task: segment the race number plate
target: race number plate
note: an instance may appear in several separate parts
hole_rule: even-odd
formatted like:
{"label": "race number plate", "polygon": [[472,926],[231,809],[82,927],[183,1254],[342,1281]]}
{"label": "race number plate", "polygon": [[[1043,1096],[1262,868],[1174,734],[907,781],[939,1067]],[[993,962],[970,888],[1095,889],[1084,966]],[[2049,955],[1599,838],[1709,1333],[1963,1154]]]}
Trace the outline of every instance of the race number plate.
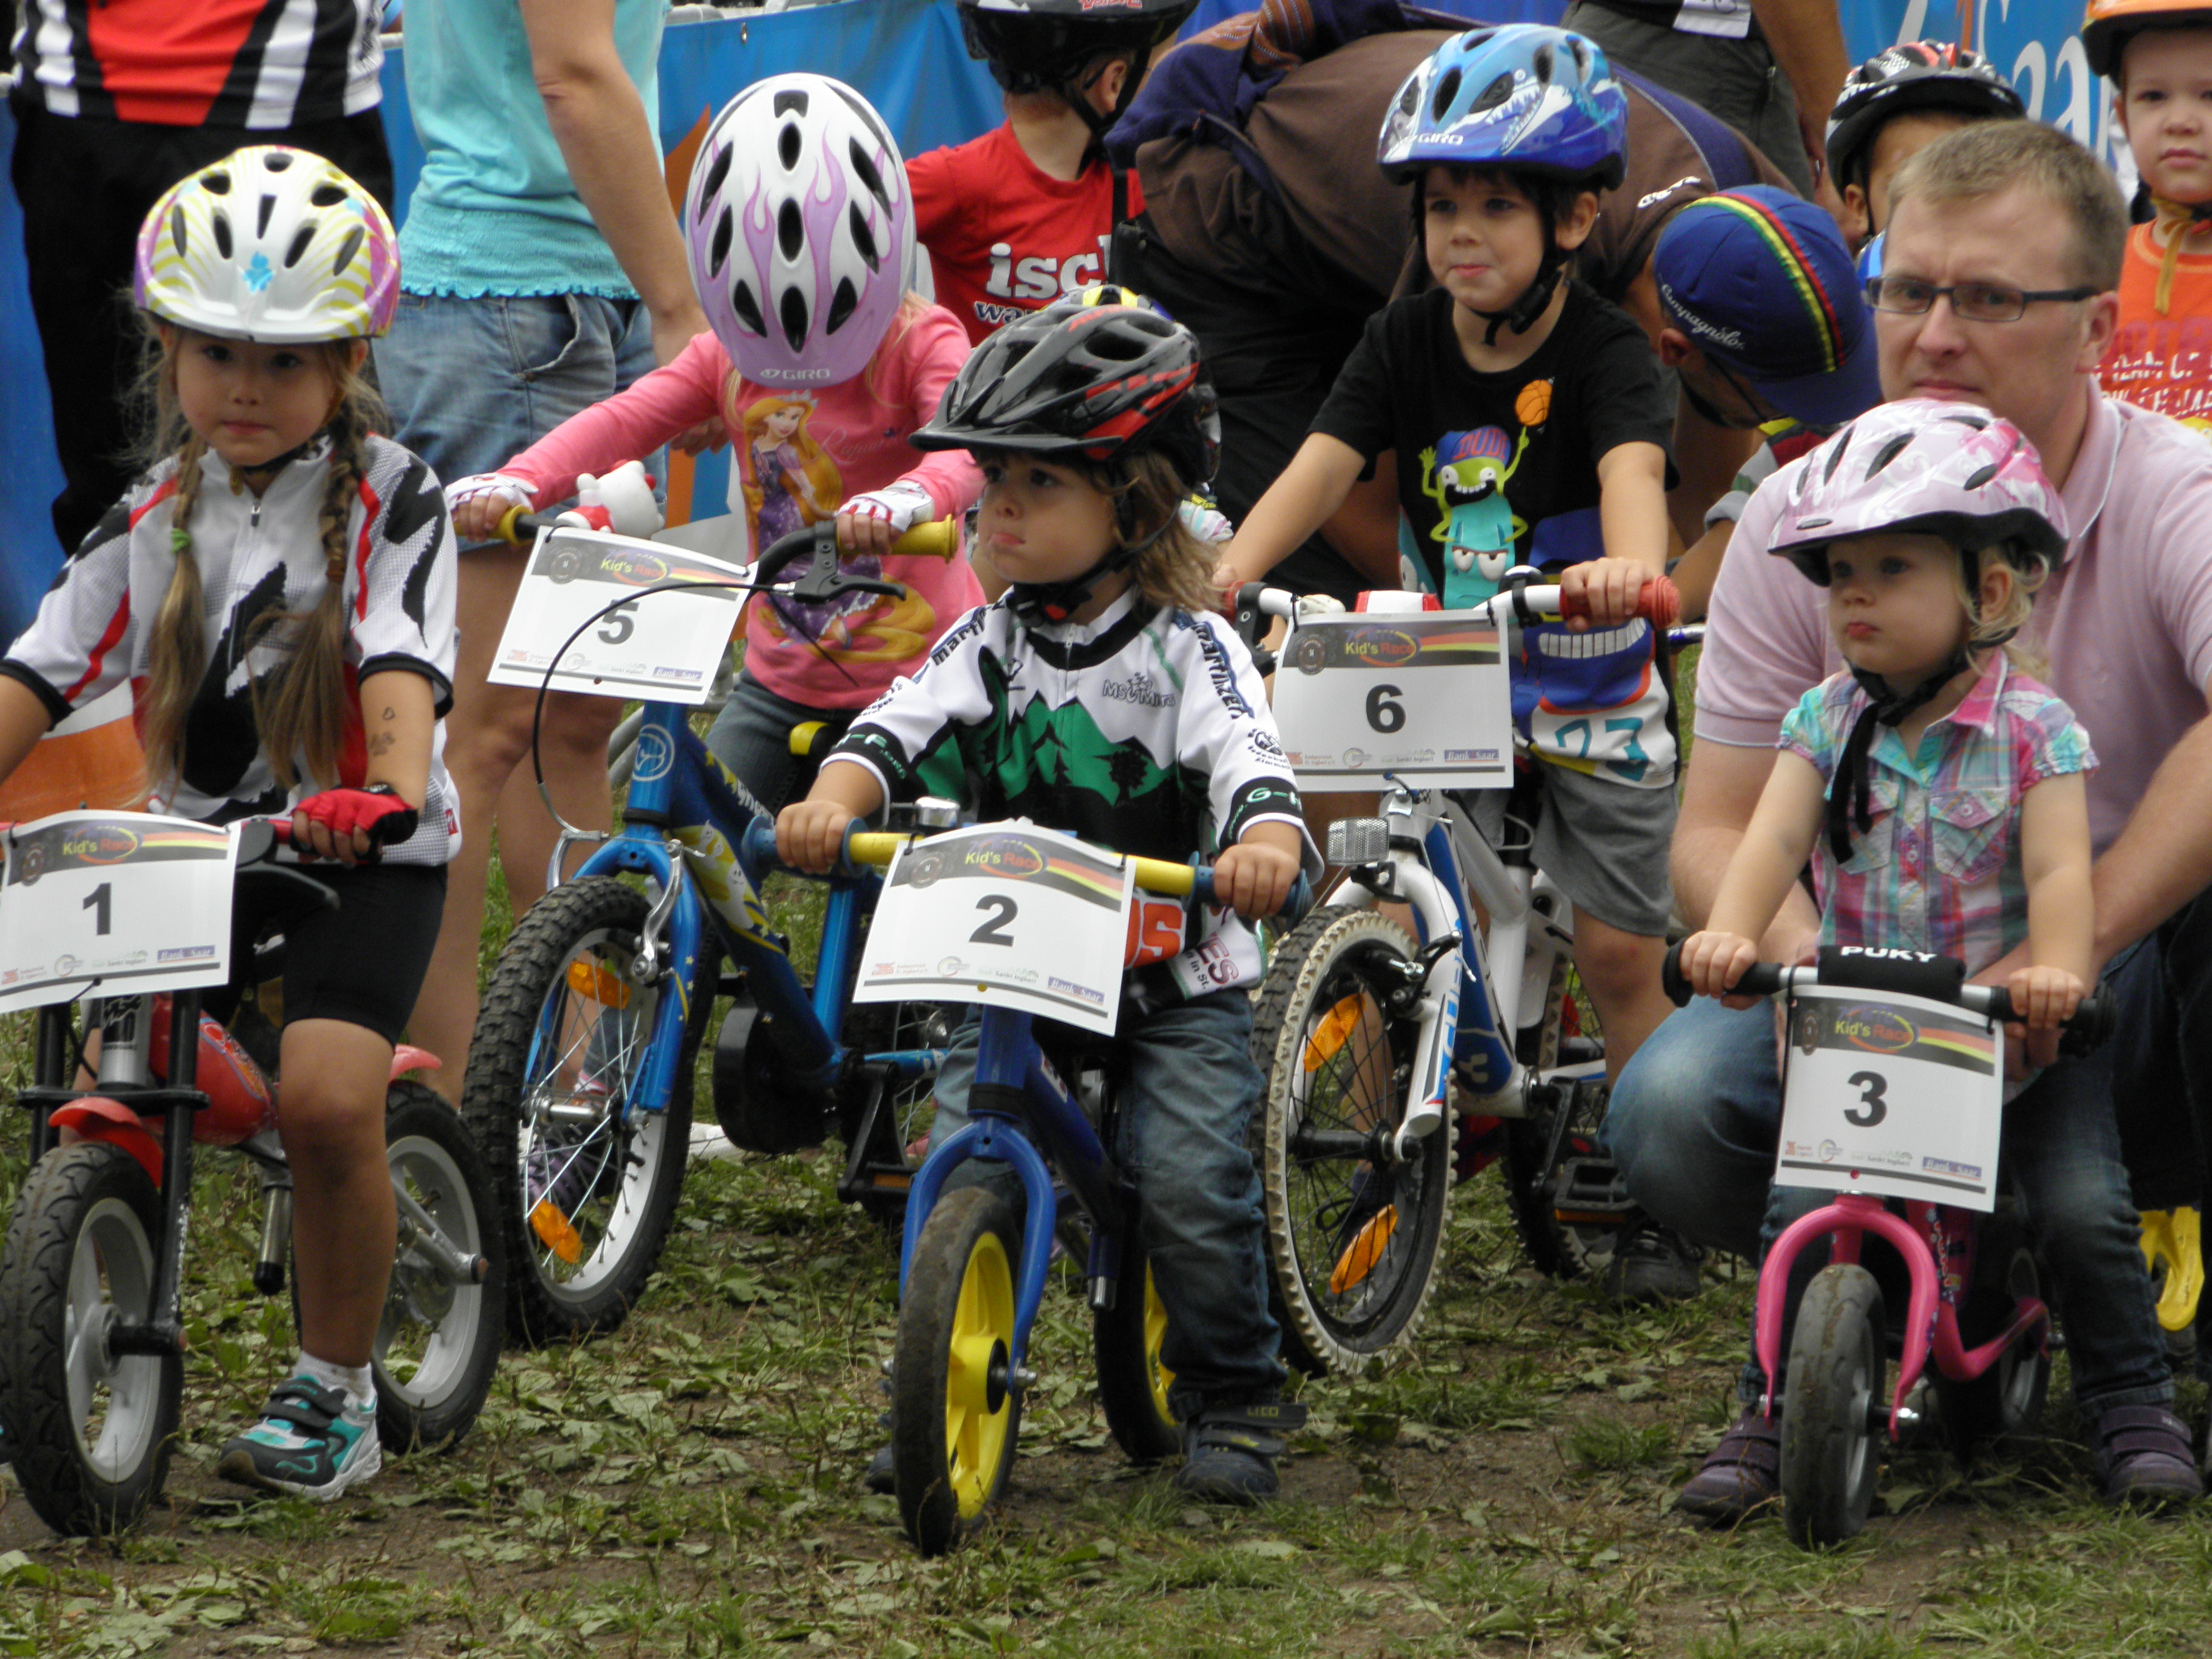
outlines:
{"label": "race number plate", "polygon": [[0,879],[0,1012],[75,999],[96,986],[115,995],[221,985],[228,980],[235,840],[228,830],[186,819],[115,812],[76,812],[54,816],[18,827],[9,836],[4,874]]}
{"label": "race number plate", "polygon": [[1302,783],[1374,787],[1385,772],[1421,787],[1475,788],[1510,785],[1513,758],[1510,690],[1498,627],[1473,612],[1334,615],[1305,619],[1290,635],[1274,678],[1273,708],[1289,759]]}
{"label": "race number plate", "polygon": [[1108,1036],[1115,1030],[1133,877],[1132,866],[1068,836],[1024,823],[1005,823],[953,832],[902,847],[890,867],[863,954],[854,1000],[870,1001],[948,1000],[1018,1009]]}
{"label": "race number plate", "polygon": [[693,704],[704,702],[737,622],[742,587],[687,587],[659,598],[654,590],[686,582],[742,583],[746,578],[741,568],[682,548],[575,527],[556,526],[541,533],[514,601],[488,679],[494,683]]}
{"label": "race number plate", "polygon": [[1810,988],[1795,993],[1788,1008],[1785,1091],[1777,1182],[1929,1200],[1985,1211],[1994,1206],[2003,1086],[2002,1031],[1989,1021],[1953,1006],[1908,996]]}

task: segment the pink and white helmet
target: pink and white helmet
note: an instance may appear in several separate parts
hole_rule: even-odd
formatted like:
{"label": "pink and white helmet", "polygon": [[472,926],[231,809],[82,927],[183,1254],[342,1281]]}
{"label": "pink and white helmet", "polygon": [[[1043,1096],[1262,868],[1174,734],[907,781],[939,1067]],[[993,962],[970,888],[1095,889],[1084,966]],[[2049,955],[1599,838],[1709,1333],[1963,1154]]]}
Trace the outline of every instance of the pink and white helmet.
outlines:
{"label": "pink and white helmet", "polygon": [[319,155],[285,145],[245,147],[185,178],[162,196],[143,222],[137,242],[134,287],[136,303],[165,321],[210,334],[272,344],[310,343],[380,335],[390,326],[398,301],[399,267],[394,228],[379,204],[348,174]]}
{"label": "pink and white helmet", "polygon": [[1969,555],[1999,547],[2020,567],[2040,572],[2058,562],[2070,534],[2063,499],[2045,474],[2034,447],[2014,424],[1976,405],[1913,398],[1876,406],[1842,428],[1803,460],[1768,550],[1790,556],[1817,585],[1829,585],[1829,544],[1849,538],[1885,532],[1933,534]]}
{"label": "pink and white helmet", "polygon": [[687,188],[684,221],[694,283],[714,333],[742,376],[764,386],[799,389],[837,384],[860,374],[887,332],[908,286],[915,244],[911,197],[900,150],[881,116],[854,90],[825,76],[793,72],[755,82],[726,105],[705,136]]}

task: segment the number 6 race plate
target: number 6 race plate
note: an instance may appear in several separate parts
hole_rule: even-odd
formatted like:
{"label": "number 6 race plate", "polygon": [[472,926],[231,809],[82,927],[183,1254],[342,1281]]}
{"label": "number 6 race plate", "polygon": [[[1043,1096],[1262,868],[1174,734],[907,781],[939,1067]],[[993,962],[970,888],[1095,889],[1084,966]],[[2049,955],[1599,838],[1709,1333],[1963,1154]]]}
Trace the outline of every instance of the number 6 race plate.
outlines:
{"label": "number 6 race plate", "polygon": [[17,827],[9,836],[4,878],[0,878],[0,1012],[74,999],[94,986],[117,995],[223,984],[228,981],[235,843],[228,830],[185,819],[124,813],[80,812],[58,815]]}
{"label": "number 6 race plate", "polygon": [[1778,1184],[1826,1188],[1937,1202],[1985,1211],[1993,1208],[2003,1090],[2002,1030],[1957,1006],[1902,995],[1809,989],[1795,993],[1787,1010],[1784,1103],[1776,1178]]}
{"label": "number 6 race plate", "polygon": [[1067,836],[1023,823],[976,827],[902,845],[889,870],[863,953],[855,1001],[952,1000],[1018,1009],[1109,1036],[1115,1030],[1133,875],[1131,866]]}
{"label": "number 6 race plate", "polygon": [[1513,759],[1510,689],[1497,626],[1469,612],[1411,612],[1317,617],[1304,620],[1287,640],[1273,682],[1273,707],[1289,759],[1302,783],[1373,785],[1386,772],[1425,787],[1509,787]]}

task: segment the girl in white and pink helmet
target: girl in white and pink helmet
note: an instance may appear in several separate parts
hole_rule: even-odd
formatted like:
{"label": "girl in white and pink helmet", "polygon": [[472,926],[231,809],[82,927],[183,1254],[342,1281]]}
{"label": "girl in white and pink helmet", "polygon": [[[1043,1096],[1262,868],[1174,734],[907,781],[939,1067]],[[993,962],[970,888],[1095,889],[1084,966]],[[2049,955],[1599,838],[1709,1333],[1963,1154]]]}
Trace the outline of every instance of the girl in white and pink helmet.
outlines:
{"label": "girl in white and pink helmet", "polygon": [[390,326],[399,289],[395,235],[382,210],[356,181],[318,155],[280,145],[244,148],[179,182],[151,210],[138,237],[136,297],[159,349],[153,387],[159,434],[153,464],[76,551],[32,623],[0,658],[0,778],[11,774],[51,725],[118,687],[129,686],[155,808],[211,823],[289,812],[294,847],[341,864],[321,873],[342,904],[288,925],[277,1123],[296,1190],[295,1243],[301,1353],[254,1424],[223,1447],[218,1472],[244,1483],[326,1500],[376,1472],[381,1462],[371,1351],[383,1315],[397,1233],[383,1133],[390,1064],[439,928],[448,860],[460,834],[441,751],[454,661],[456,555],[438,481],[418,457],[378,434],[381,410],[361,377],[369,338]]}
{"label": "girl in white and pink helmet", "polygon": [[571,420],[494,473],[461,481],[448,492],[463,541],[488,538],[513,503],[546,507],[573,494],[579,474],[606,471],[717,416],[732,442],[732,502],[755,555],[784,532],[832,520],[848,567],[904,585],[903,599],[863,595],[826,606],[759,601],[748,607],[744,665],[708,744],[771,812],[805,793],[814,762],[790,752],[793,726],[826,720],[831,740],[897,676],[915,672],[944,629],[982,595],[965,562],[890,554],[896,538],[916,524],[963,513],[980,491],[981,476],[964,453],[918,458],[907,439],[929,419],[967,355],[968,340],[954,317],[910,291],[915,249],[911,198],[901,153],[881,117],[858,93],[829,77],[794,72],[759,82],[737,94],[708,129],[693,169],[682,215],[695,284],[711,327],[674,362]]}
{"label": "girl in white and pink helmet", "polygon": [[2033,595],[2065,553],[2067,513],[2028,441],[2010,423],[1974,406],[1916,400],[1882,405],[1844,428],[1802,463],[1770,551],[1790,557],[1828,593],[1829,629],[1847,668],[1808,693],[1784,724],[1776,765],[1703,931],[1683,945],[1682,969],[1698,992],[1719,997],[1735,984],[1799,872],[1812,862],[1825,945],[1881,945],[1958,957],[1978,975],[2024,945],[2028,960],[2007,981],[2031,1031],[2051,1031],[2075,1011],[2093,968],[2086,771],[2095,763],[2086,734],[2063,702],[2021,669],[2009,643],[2029,618]]}

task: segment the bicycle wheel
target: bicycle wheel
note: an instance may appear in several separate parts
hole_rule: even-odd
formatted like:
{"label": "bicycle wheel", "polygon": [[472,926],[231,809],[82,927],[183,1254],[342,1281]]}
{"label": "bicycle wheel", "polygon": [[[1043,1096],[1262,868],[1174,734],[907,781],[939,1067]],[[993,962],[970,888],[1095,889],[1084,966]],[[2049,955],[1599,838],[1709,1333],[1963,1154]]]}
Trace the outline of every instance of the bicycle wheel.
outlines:
{"label": "bicycle wheel", "polygon": [[[682,992],[676,978],[641,983],[633,966],[648,907],[645,895],[610,877],[568,883],[541,897],[514,930],[483,999],[464,1095],[463,1118],[485,1153],[508,1273],[508,1324],[520,1340],[535,1345],[601,1334],[619,1328],[653,1271],[673,1218],[689,1148],[694,1063],[712,997],[693,994],[672,1092],[665,1103],[634,1100],[659,996]],[[712,985],[715,964],[700,963],[696,983]]]}
{"label": "bicycle wheel", "polygon": [[1168,1320],[1133,1218],[1122,1245],[1122,1271],[1115,1307],[1093,1314],[1093,1346],[1099,1399],[1110,1433],[1133,1462],[1147,1465],[1182,1450],[1182,1430],[1168,1401],[1174,1376],[1161,1364],[1160,1354]]}
{"label": "bicycle wheel", "polygon": [[[1579,1085],[1559,1085],[1555,1098],[1532,1103],[1529,1116],[1505,1121],[1502,1159],[1510,1214],[1532,1265],[1548,1276],[1567,1280],[1601,1272],[1613,1253],[1625,1215],[1625,1196],[1597,1145],[1607,1097],[1601,1077]],[[1599,1048],[1577,996],[1581,986],[1571,961],[1563,955],[1555,958],[1540,1025],[1522,1034],[1519,1059],[1540,1075],[1570,1060],[1595,1058]]]}
{"label": "bicycle wheel", "polygon": [[1014,1459],[1021,1408],[1021,1395],[1010,1385],[1015,1316],[1012,1269],[1019,1234],[1006,1202],[986,1190],[970,1188],[946,1194],[932,1211],[918,1244],[902,1298],[893,1365],[893,1449],[895,1489],[904,1528],[924,1556],[941,1555],[975,1528],[1006,1486]]}
{"label": "bicycle wheel", "polygon": [[180,1354],[117,1356],[108,1346],[109,1331],[119,1321],[143,1322],[149,1315],[161,1221],[161,1197],[141,1165],[118,1146],[89,1142],[54,1149],[33,1168],[16,1203],[0,1268],[0,1417],[15,1477],[35,1512],[57,1532],[67,1534],[108,1534],[126,1528],[143,1513],[162,1486],[175,1436],[182,1385]]}
{"label": "bicycle wheel", "polygon": [[1401,1124],[1419,1035],[1418,1018],[1403,992],[1415,948],[1401,927],[1370,911],[1334,907],[1310,914],[1279,945],[1261,988],[1251,1050],[1267,1082],[1250,1134],[1261,1179],[1272,1298],[1282,1331],[1283,1358],[1310,1372],[1355,1371],[1411,1344],[1431,1288],[1450,1196],[1455,1121],[1449,1113],[1400,1166],[1374,1157],[1375,1144]]}
{"label": "bicycle wheel", "polygon": [[1791,1539],[1803,1547],[1826,1547],[1844,1541],[1862,1529],[1871,1509],[1879,1473],[1878,1415],[1886,1413],[1886,1355],[1883,1297],[1873,1274],[1857,1265],[1835,1264],[1816,1275],[1801,1303],[1789,1359],[1780,1448],[1780,1480],[1784,1522]]}
{"label": "bicycle wheel", "polygon": [[484,1162],[460,1119],[441,1097],[419,1083],[404,1079],[392,1084],[387,1094],[387,1158],[395,1188],[427,1214],[445,1247],[488,1261],[483,1281],[457,1285],[438,1266],[432,1240],[423,1237],[403,1203],[393,1271],[373,1355],[380,1441],[395,1453],[443,1449],[459,1441],[471,1426],[489,1393],[501,1348],[506,1287],[503,1255]]}
{"label": "bicycle wheel", "polygon": [[[1991,1443],[2034,1435],[2039,1430],[2047,1400],[2051,1363],[2041,1340],[2017,1340],[1980,1377],[1961,1382],[1936,1373],[1933,1384],[1940,1419],[1954,1454],[1966,1462]],[[1963,1345],[1970,1349],[1996,1336],[2009,1322],[2021,1297],[2042,1296],[2040,1272],[2016,1209],[2008,1201],[1981,1221],[1974,1277],[1958,1317]]]}

